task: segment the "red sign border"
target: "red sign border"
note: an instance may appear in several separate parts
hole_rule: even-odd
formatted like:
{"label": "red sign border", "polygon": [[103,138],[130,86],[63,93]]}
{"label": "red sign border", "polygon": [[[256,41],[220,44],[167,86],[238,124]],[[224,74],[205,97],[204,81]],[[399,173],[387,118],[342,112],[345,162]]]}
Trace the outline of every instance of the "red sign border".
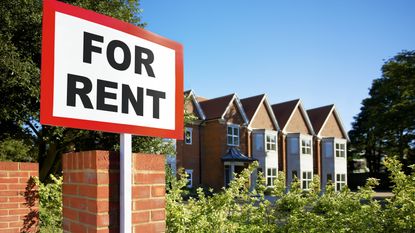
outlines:
{"label": "red sign border", "polygon": [[[184,108],[183,85],[183,46],[179,43],[145,30],[133,25],[117,19],[75,6],[52,0],[45,0],[43,8],[42,43],[41,78],[40,119],[41,124],[76,128],[119,133],[128,133],[137,135],[170,138],[183,139]],[[96,121],[71,118],[57,117],[53,115],[54,61],[55,12],[59,12],[86,20],[124,32],[175,50],[175,70],[176,74],[175,87],[175,96],[176,100],[175,107],[175,129],[173,130],[149,127]]]}

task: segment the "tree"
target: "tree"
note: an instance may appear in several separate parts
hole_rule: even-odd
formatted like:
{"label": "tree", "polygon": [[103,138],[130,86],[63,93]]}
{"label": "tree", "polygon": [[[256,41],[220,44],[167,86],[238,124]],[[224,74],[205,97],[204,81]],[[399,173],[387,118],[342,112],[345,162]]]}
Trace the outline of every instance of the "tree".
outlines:
{"label": "tree", "polygon": [[[119,145],[119,136],[115,134],[58,127],[39,125],[40,62],[41,54],[41,39],[42,1],[38,0],[29,1],[25,0],[18,0],[14,1],[0,1],[0,94],[1,98],[0,105],[0,144],[10,152],[10,143],[15,143],[20,149],[9,154],[18,153],[25,150],[21,150],[22,143],[28,147],[28,151],[35,151],[27,156],[40,162],[40,179],[43,180],[48,177],[50,173],[57,173],[61,170],[60,159],[63,152],[96,149],[104,149],[109,150],[117,149]],[[64,2],[86,8],[142,27],[146,26],[141,21],[139,0],[110,1],[76,0],[64,0]],[[167,143],[162,143],[162,139],[149,137],[133,137],[135,151],[155,153],[164,153],[171,152],[171,145]]]}
{"label": "tree", "polygon": [[351,139],[352,147],[357,151],[362,151],[367,159],[371,171],[379,172],[382,156],[396,156],[406,165],[414,163],[415,129],[415,51],[403,51],[392,58],[386,61],[382,68],[382,77],[374,80],[369,92],[369,97],[363,100],[362,104],[361,111],[355,118],[352,129],[349,133]]}

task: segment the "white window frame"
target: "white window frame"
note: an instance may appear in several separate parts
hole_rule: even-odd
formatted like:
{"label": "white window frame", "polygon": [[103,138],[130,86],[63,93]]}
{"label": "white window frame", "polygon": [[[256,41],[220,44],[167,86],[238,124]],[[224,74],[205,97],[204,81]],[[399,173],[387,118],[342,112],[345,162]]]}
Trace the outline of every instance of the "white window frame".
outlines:
{"label": "white window frame", "polygon": [[266,134],[265,137],[266,150],[269,151],[276,151],[277,146],[276,143],[277,140],[276,135],[270,134]]}
{"label": "white window frame", "polygon": [[[184,140],[186,145],[192,145],[192,136],[193,138],[192,131],[194,129],[187,127],[186,127],[185,130]],[[188,143],[186,139],[186,136],[187,132],[190,132],[190,142]]]}
{"label": "white window frame", "polygon": [[312,171],[303,171],[301,175],[301,186],[303,190],[308,190],[310,189],[310,185],[313,179],[313,175]]}
{"label": "white window frame", "polygon": [[275,183],[275,182],[277,179],[277,168],[273,167],[269,167],[268,169],[267,167],[266,176],[266,185],[269,187],[274,187]]}
{"label": "white window frame", "polygon": [[[239,125],[238,125],[231,124],[227,126],[227,132],[226,130],[227,136],[227,145],[232,146],[239,146],[240,140],[240,129]],[[229,134],[229,129],[231,129],[231,134]],[[237,134],[235,134],[235,129],[237,132]],[[234,139],[237,139],[237,143],[235,143],[236,140]],[[230,139],[231,137],[231,141]]]}
{"label": "white window frame", "polygon": [[193,169],[185,169],[185,173],[187,174],[187,178],[188,182],[187,186],[188,188],[192,188],[193,186]]}
{"label": "white window frame", "polygon": [[346,156],[346,145],[347,144],[343,143],[336,142],[335,145],[335,152],[336,158],[345,158]]}
{"label": "white window frame", "polygon": [[302,138],[301,141],[301,153],[304,155],[311,155],[312,153],[312,140],[307,138]]}
{"label": "white window frame", "polygon": [[344,173],[337,173],[336,176],[336,183],[335,181],[336,187],[336,191],[340,191],[346,184],[346,174]]}

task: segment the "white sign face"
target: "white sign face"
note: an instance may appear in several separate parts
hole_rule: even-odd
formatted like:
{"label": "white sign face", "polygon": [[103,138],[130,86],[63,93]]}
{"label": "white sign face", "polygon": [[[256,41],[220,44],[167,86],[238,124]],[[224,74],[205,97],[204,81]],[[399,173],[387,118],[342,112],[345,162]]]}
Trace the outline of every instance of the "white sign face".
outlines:
{"label": "white sign face", "polygon": [[[182,138],[182,121],[183,107],[183,93],[182,61],[178,65],[178,57],[182,58],[181,47],[165,39],[120,21],[79,8],[69,6],[73,9],[59,11],[59,2],[55,7],[53,17],[53,46],[52,51],[45,51],[48,44],[44,38],[42,52],[49,53],[42,57],[42,78],[41,119],[47,124],[116,132],[126,132],[143,135]],[[147,33],[142,38],[138,34],[143,31]],[[53,67],[44,67],[44,64],[51,64],[51,59]],[[48,30],[44,29],[43,35],[48,35]],[[46,14],[44,19],[53,16]],[[52,92],[43,95],[43,91]],[[96,19],[97,15],[103,19]],[[89,17],[93,18],[95,22],[91,21]],[[131,33],[131,29],[137,29]],[[129,28],[125,29],[126,24]]]}

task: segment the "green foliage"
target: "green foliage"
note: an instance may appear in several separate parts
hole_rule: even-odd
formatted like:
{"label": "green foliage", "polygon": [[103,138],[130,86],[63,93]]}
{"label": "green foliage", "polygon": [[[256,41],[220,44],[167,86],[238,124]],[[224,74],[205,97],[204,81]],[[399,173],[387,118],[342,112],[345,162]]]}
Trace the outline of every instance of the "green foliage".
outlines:
{"label": "green foliage", "polygon": [[381,171],[381,160],[384,155],[398,155],[399,160],[407,165],[415,163],[415,152],[414,148],[415,130],[415,51],[403,51],[392,58],[386,61],[382,68],[382,77],[374,80],[369,92],[370,96],[362,101],[361,111],[355,118],[352,129],[349,133],[351,140],[351,147],[356,154],[363,152],[368,161],[369,169],[376,173]]}
{"label": "green foliage", "polygon": [[36,160],[34,157],[33,153],[31,151],[31,146],[26,144],[23,140],[7,139],[5,140],[0,142],[0,161],[12,161],[27,162],[31,162]]}
{"label": "green foliage", "polygon": [[402,171],[402,166],[396,158],[389,158],[385,160],[385,165],[391,173],[391,178],[394,183],[394,197],[386,200],[383,207],[379,201],[373,199],[373,187],[378,185],[378,180],[369,178],[366,185],[356,192],[352,192],[346,187],[337,193],[332,183],[328,184],[323,194],[320,189],[319,178],[315,175],[309,191],[300,190],[300,182],[296,179],[291,185],[291,189],[286,191],[284,174],[280,173],[271,192],[271,197],[277,201],[269,202],[270,197],[265,197],[263,192],[269,192],[265,186],[265,180],[259,176],[255,190],[249,190],[248,183],[250,175],[258,164],[253,164],[231,181],[229,187],[211,196],[206,196],[201,188],[197,189],[198,196],[185,201],[184,197],[187,183],[186,175],[182,171],[178,173],[181,178],[170,180],[167,197],[167,232],[174,232],[394,232],[415,232],[415,225],[413,219],[415,219],[415,171],[410,175],[405,175]]}
{"label": "green foliage", "polygon": [[47,184],[41,183],[37,177],[36,182],[39,188],[39,202],[40,206],[39,210],[40,226],[40,233],[49,233],[62,232],[62,221],[63,217],[62,212],[62,186],[63,178],[62,176],[58,178],[52,175],[50,175],[51,182]]}

